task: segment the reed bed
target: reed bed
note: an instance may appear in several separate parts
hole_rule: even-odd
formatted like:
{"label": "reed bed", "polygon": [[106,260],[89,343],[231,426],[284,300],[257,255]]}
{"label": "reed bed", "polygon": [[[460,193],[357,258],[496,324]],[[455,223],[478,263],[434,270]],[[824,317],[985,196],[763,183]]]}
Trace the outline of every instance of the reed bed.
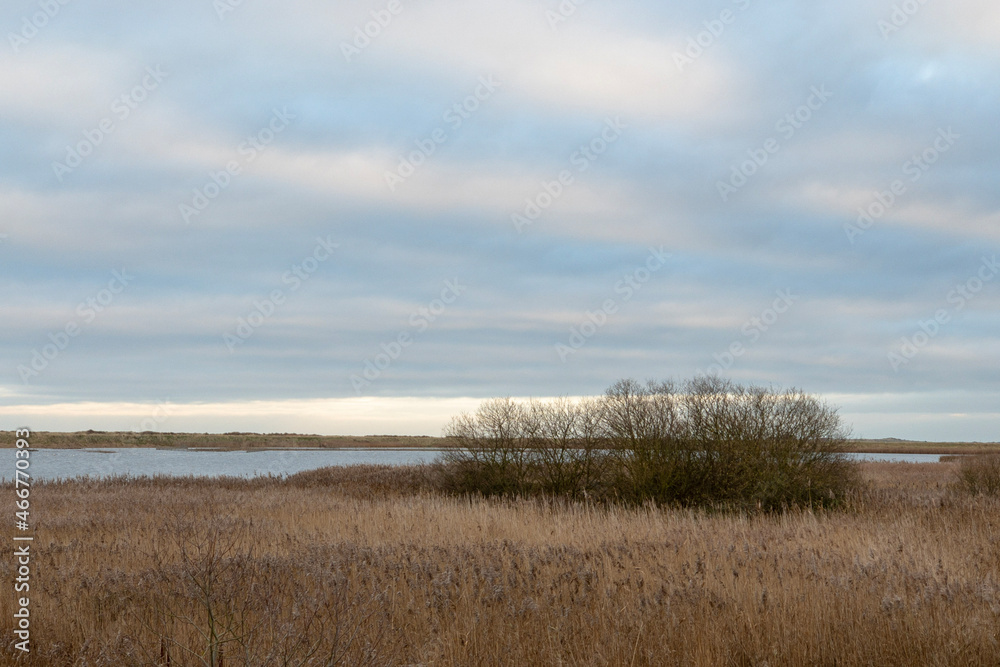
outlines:
{"label": "reed bed", "polygon": [[[841,511],[791,511],[772,515],[725,514],[647,506],[632,508],[540,499],[505,500],[452,497],[435,492],[431,469],[364,466],[320,470],[279,480],[124,479],[40,484],[33,491],[32,653],[18,657],[12,638],[13,595],[0,596],[3,664],[46,665],[866,665],[997,665],[1000,643],[1000,499],[961,493],[954,484],[957,464],[861,464],[865,485]],[[0,575],[13,578],[11,547],[5,546]]]}

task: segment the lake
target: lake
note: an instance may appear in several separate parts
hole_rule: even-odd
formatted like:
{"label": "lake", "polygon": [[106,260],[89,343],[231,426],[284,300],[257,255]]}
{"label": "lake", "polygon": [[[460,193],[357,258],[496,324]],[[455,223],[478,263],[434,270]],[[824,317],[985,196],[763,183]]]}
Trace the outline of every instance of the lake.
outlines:
{"label": "lake", "polygon": [[[251,477],[270,474],[283,476],[322,467],[367,464],[399,465],[429,463],[441,454],[442,450],[392,449],[355,449],[226,451],[172,450],[147,448],[110,448],[106,449],[44,449],[31,451],[29,473],[34,481],[88,476],[99,478],[121,475],[144,476],[164,475],[171,476],[222,476]],[[915,454],[853,453],[845,455],[855,460],[904,462],[919,463],[938,462],[940,454]],[[9,481],[13,478],[16,449],[5,449],[0,457],[7,462],[0,470],[0,480]]]}

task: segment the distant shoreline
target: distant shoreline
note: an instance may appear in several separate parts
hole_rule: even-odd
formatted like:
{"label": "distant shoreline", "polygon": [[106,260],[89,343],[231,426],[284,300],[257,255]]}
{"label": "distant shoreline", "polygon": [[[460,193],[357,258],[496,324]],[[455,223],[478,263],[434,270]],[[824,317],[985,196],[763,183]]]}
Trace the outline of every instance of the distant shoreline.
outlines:
{"label": "distant shoreline", "polygon": [[[297,434],[267,434],[245,433],[210,434],[205,433],[113,432],[95,431],[73,432],[54,432],[41,431],[32,433],[30,440],[33,448],[59,449],[110,448],[128,448],[132,447],[170,449],[243,450],[346,449],[446,449],[456,446],[450,438],[427,436],[376,435],[368,436],[332,436]],[[968,454],[986,451],[1000,451],[1000,443],[911,441],[895,439],[855,439],[848,442],[847,451],[859,453],[913,454]],[[14,448],[15,439],[13,431],[0,431],[0,448]]]}
{"label": "distant shoreline", "polygon": [[[454,446],[449,439],[443,437],[382,435],[366,436],[331,436],[300,434],[274,434],[240,433],[213,434],[207,433],[114,432],[108,431],[58,432],[38,431],[30,435],[31,448],[61,449],[138,448],[231,450],[266,449],[272,450],[319,449],[360,449],[375,448],[398,449],[444,449]],[[15,439],[13,431],[0,431],[0,448],[14,447]]]}

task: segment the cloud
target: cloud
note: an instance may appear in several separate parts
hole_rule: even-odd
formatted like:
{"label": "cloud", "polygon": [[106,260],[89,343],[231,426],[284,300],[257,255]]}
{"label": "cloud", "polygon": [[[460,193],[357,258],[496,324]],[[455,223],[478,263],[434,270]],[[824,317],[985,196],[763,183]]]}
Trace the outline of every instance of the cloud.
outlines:
{"label": "cloud", "polygon": [[[947,297],[997,251],[998,62],[995,58],[1000,11],[985,2],[927,3],[884,38],[877,23],[893,13],[893,3],[673,3],[585,3],[555,22],[556,2],[413,2],[387,20],[378,7],[346,3],[242,4],[220,17],[209,2],[123,8],[108,2],[69,5],[21,49],[0,51],[0,208],[0,275],[8,286],[0,344],[4,401],[37,406],[33,415],[64,413],[63,425],[118,424],[165,397],[190,409],[184,428],[280,430],[377,430],[378,410],[366,412],[349,379],[402,333],[415,341],[364,390],[400,431],[430,428],[421,411],[442,419],[458,396],[597,394],[618,377],[681,377],[711,367],[737,342],[744,350],[722,369],[740,380],[770,382],[845,396],[866,434],[977,437],[1000,424],[987,403],[935,396],[966,391],[996,400],[996,373],[984,360],[996,355],[997,281],[986,282],[959,310]],[[610,298],[621,307],[565,362],[554,348]],[[906,363],[894,369],[889,357],[943,307],[951,320]],[[643,264],[651,246],[670,252],[670,261],[627,300],[615,287]],[[89,322],[78,311],[124,267],[136,279]],[[21,371],[74,321],[81,331],[26,382]],[[283,299],[233,350],[224,339],[277,291]],[[752,322],[767,315],[777,290],[790,290],[800,298],[765,330]],[[141,84],[151,67],[166,72],[122,115],[111,106]],[[948,127],[961,136],[930,163],[924,156]],[[339,245],[330,259],[309,264],[319,238]],[[459,300],[438,303],[445,280],[467,285]],[[15,31],[29,4],[1,12]],[[368,28],[368,42],[347,58],[343,48]],[[861,410],[866,396],[892,396],[875,411]],[[88,153],[69,171],[56,169],[73,151]],[[106,118],[114,128],[86,146]],[[926,410],[930,418],[906,421],[908,410]],[[724,199],[718,184],[739,182]],[[855,233],[862,211],[873,218]],[[623,129],[602,139],[611,122]]]}

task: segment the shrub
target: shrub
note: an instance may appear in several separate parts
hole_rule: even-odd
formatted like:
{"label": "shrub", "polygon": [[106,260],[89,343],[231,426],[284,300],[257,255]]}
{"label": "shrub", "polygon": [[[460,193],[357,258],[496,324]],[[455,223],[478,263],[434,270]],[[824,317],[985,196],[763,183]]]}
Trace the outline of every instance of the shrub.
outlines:
{"label": "shrub", "polygon": [[505,495],[522,493],[527,490],[527,453],[534,440],[528,412],[523,405],[508,397],[488,400],[482,404],[474,415],[463,414],[453,419],[444,432],[446,436],[454,440],[458,448],[445,454],[442,459],[449,465],[445,481],[446,488],[460,492],[477,492],[487,495]]}
{"label": "shrub", "polygon": [[600,450],[600,406],[594,401],[571,402],[565,398],[546,403],[536,401],[520,404],[508,397],[484,402],[474,415],[463,414],[453,419],[444,432],[458,446],[443,455],[442,480],[444,487],[450,491],[488,495],[527,495],[535,493],[573,497],[587,496],[597,491],[603,475],[603,454]]}
{"label": "shrub", "polygon": [[599,494],[604,481],[606,467],[601,428],[602,405],[591,399],[575,403],[564,398],[547,403],[535,402],[530,403],[532,429],[535,436],[528,461],[532,482],[544,494],[578,497]]}
{"label": "shrub", "polygon": [[795,389],[783,391],[752,385],[745,387],[717,377],[699,377],[677,386],[671,382],[621,380],[610,387],[603,397],[574,403],[564,399],[546,403],[532,401],[521,405],[509,398],[486,401],[474,415],[459,415],[445,431],[460,447],[444,456],[446,487],[451,491],[489,495],[525,495],[540,494],[620,500],[636,504],[648,501],[686,506],[723,507],[775,510],[790,506],[828,506],[840,502],[857,483],[854,465],[838,455],[847,435],[835,410],[814,397]]}
{"label": "shrub", "polygon": [[993,496],[1000,495],[1000,454],[992,453],[962,457],[957,473],[959,488],[973,495],[983,494]]}

